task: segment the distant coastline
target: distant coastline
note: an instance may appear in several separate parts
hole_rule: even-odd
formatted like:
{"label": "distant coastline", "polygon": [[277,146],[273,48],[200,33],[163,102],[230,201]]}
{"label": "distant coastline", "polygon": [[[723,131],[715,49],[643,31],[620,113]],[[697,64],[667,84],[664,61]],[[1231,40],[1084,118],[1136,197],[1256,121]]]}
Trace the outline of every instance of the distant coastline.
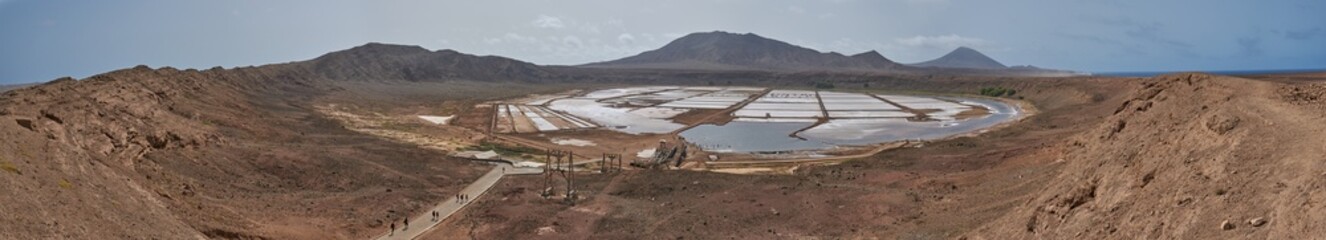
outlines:
{"label": "distant coastline", "polygon": [[1238,76],[1243,75],[1285,74],[1290,73],[1321,72],[1326,72],[1326,68],[1320,69],[1289,69],[1267,70],[1236,70],[1214,71],[1149,71],[1127,72],[1095,72],[1091,75],[1102,76],[1127,77],[1151,77],[1170,73],[1185,72],[1202,72],[1220,75]]}

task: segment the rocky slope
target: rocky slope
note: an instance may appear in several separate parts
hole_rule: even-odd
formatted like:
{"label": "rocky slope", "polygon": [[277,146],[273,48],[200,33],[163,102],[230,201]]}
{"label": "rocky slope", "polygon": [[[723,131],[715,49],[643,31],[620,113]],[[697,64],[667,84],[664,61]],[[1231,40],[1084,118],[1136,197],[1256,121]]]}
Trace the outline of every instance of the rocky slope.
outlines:
{"label": "rocky slope", "polygon": [[1009,67],[973,49],[966,47],[960,47],[936,59],[908,65],[919,67],[957,68],[984,69],[1004,69]]}
{"label": "rocky slope", "polygon": [[[540,69],[526,63],[493,57],[475,57],[447,51],[427,52],[416,48],[370,44],[310,61],[234,69],[182,70],[141,66],[102,74],[81,80],[63,79],[0,94],[0,183],[0,235],[0,239],[112,238],[198,239],[202,238],[359,239],[385,232],[386,224],[449,195],[480,174],[483,166],[441,156],[439,152],[353,132],[313,109],[326,96],[347,94],[342,83],[369,83],[394,86],[413,81],[444,81],[467,80],[520,81],[542,74]],[[468,89],[433,89],[434,93],[464,92]]]}
{"label": "rocky slope", "polygon": [[1071,149],[1062,158],[1062,172],[1040,191],[1005,216],[969,234],[971,239],[1280,239],[1293,239],[1326,234],[1319,226],[1326,220],[1322,214],[1326,197],[1320,190],[1326,186],[1326,144],[1326,100],[1326,85],[1319,83],[1278,83],[1200,74],[1176,74],[1149,79],[1101,125],[1063,144]]}

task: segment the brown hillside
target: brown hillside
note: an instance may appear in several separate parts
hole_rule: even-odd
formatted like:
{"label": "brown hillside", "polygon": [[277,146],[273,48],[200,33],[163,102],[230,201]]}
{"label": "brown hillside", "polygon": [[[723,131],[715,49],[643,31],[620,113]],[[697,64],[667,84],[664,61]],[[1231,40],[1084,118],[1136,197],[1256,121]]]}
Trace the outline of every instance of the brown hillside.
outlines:
{"label": "brown hillside", "polygon": [[479,175],[480,166],[440,157],[440,153],[352,132],[313,111],[311,101],[340,87],[305,76],[306,72],[292,65],[272,65],[255,68],[197,71],[139,67],[103,74],[83,80],[64,79],[31,88],[12,91],[0,98],[0,175],[0,233],[0,239],[53,239],[147,238],[170,239],[219,238],[365,238],[385,229],[383,221],[393,220],[444,197]]}
{"label": "brown hillside", "polygon": [[1005,216],[970,234],[971,239],[1227,239],[1236,238],[1289,239],[1326,235],[1319,226],[1326,221],[1323,205],[1326,195],[1319,191],[1326,186],[1326,149],[1325,84],[1286,84],[1200,74],[1178,74],[1150,79],[1098,127],[1069,141],[1062,172],[1031,198]]}

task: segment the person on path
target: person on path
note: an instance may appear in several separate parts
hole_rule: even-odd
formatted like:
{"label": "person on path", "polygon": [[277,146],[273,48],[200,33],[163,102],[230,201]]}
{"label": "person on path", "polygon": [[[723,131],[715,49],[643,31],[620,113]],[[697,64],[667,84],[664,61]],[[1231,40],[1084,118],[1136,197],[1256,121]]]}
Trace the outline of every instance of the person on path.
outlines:
{"label": "person on path", "polygon": [[402,219],[402,220],[404,224],[402,230],[407,230],[408,228],[408,218],[404,218],[406,219]]}
{"label": "person on path", "polygon": [[393,236],[396,228],[396,226],[394,222],[393,221],[390,225],[391,230],[389,234],[389,236]]}

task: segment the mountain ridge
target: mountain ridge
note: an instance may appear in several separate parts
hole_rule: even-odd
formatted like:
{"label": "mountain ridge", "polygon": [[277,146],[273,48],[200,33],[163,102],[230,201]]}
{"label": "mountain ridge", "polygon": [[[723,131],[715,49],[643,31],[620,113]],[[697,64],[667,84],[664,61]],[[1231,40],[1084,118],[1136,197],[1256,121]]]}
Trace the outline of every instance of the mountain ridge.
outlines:
{"label": "mountain ridge", "polygon": [[961,46],[938,58],[931,60],[918,63],[910,64],[910,66],[923,67],[962,68],[981,69],[1007,69],[1009,67],[978,51],[969,47]]}
{"label": "mountain ridge", "polygon": [[716,66],[723,67],[765,70],[825,70],[870,71],[880,67],[891,67],[899,65],[888,60],[872,62],[832,52],[822,52],[750,33],[741,34],[718,31],[688,34],[669,43],[658,49],[643,52],[637,55],[614,60],[579,65],[583,67],[612,68],[661,68],[694,69],[711,68]]}

